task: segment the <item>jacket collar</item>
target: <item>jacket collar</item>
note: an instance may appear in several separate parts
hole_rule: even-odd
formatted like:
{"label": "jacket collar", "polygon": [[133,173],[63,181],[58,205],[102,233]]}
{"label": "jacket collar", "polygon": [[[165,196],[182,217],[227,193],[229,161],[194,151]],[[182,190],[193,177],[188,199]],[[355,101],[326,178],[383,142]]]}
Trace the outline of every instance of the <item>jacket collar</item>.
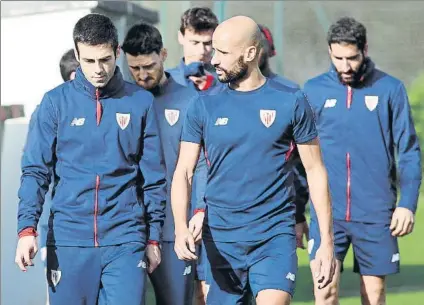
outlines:
{"label": "jacket collar", "polygon": [[[118,66],[116,66],[114,74],[105,87],[98,88],[99,94],[99,98],[103,98],[103,99],[112,97],[118,94],[124,87],[124,81],[122,75]],[[76,71],[75,82],[76,86],[85,94],[90,97],[96,99],[96,92],[97,88],[92,85],[85,77],[80,67],[78,67]]]}

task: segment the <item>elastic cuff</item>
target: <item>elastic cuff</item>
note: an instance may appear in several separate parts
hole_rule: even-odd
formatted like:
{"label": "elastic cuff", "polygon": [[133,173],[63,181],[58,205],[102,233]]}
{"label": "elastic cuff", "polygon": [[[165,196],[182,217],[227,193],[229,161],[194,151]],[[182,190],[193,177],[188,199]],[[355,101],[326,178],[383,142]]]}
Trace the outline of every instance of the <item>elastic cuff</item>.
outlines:
{"label": "elastic cuff", "polygon": [[204,208],[198,208],[194,210],[194,215],[195,215],[200,212],[203,212],[204,214],[205,210]]}
{"label": "elastic cuff", "polygon": [[301,214],[302,215],[296,215],[296,224],[302,223],[306,221],[306,219],[305,215]]}
{"label": "elastic cuff", "polygon": [[32,227],[28,227],[24,229],[18,233],[18,237],[21,238],[26,236],[30,236],[37,237],[38,235],[38,234],[34,228]]}
{"label": "elastic cuff", "polygon": [[152,245],[159,246],[160,245],[158,241],[153,240],[149,240],[147,243],[148,245]]}

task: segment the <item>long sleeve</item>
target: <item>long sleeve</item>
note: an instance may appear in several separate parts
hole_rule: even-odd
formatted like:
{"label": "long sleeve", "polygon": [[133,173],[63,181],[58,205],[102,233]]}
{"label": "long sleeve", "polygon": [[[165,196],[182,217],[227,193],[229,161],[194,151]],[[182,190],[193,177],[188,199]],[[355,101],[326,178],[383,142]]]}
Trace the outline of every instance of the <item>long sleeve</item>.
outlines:
{"label": "long sleeve", "polygon": [[18,194],[19,198],[18,217],[18,232],[29,227],[36,229],[40,217],[42,213],[45,196],[48,190],[51,179],[51,171],[55,164],[55,153],[57,138],[57,130],[58,114],[50,98],[46,93],[41,103],[34,112],[31,118],[30,124],[21,164],[22,169],[21,184]]}
{"label": "long sleeve", "polygon": [[398,162],[398,169],[400,184],[400,190],[401,196],[398,206],[407,208],[415,213],[417,206],[419,193],[422,177],[421,154],[419,144],[419,140],[415,130],[408,98],[405,87],[401,83],[395,95],[391,100],[392,120],[392,131],[397,152]]}
{"label": "long sleeve", "polygon": [[142,184],[142,189],[144,197],[144,203],[146,207],[146,218],[149,230],[148,231],[148,239],[154,241],[161,241],[162,229],[165,217],[166,195],[166,173],[164,159],[159,138],[159,131],[157,126],[156,117],[153,106],[151,106],[148,111],[145,119],[143,135],[142,152],[141,158],[139,164],[143,179]]}

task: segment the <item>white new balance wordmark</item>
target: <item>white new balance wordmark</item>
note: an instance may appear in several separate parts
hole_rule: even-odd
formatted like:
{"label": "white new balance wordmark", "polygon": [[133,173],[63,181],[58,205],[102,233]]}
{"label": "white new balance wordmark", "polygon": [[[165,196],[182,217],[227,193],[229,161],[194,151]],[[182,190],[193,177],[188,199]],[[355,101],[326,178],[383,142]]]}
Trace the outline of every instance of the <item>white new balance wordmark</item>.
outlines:
{"label": "white new balance wordmark", "polygon": [[83,126],[85,122],[85,118],[74,118],[71,123],[71,126]]}
{"label": "white new balance wordmark", "polygon": [[295,280],[295,276],[296,278],[295,274],[294,274],[290,272],[286,275],[286,279],[290,280],[294,282]]}
{"label": "white new balance wordmark", "polygon": [[184,276],[191,274],[192,269],[191,266],[186,266],[183,273]]}
{"label": "white new balance wordmark", "polygon": [[215,126],[222,126],[227,125],[228,121],[228,118],[218,118],[215,123]]}

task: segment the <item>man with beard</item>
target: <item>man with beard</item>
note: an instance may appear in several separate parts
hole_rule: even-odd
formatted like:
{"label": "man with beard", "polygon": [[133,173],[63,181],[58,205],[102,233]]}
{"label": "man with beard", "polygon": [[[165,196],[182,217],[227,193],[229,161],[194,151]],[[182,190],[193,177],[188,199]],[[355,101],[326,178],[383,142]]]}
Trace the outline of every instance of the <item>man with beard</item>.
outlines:
{"label": "man with beard", "polygon": [[[344,17],[330,27],[327,38],[332,66],[330,71],[308,81],[305,85],[305,90],[315,114],[324,160],[328,171],[333,201],[335,252],[337,260],[336,274],[331,284],[324,290],[315,289],[316,304],[338,304],[339,278],[343,261],[351,243],[354,254],[354,272],[360,273],[362,304],[370,305],[385,304],[385,279],[387,275],[399,272],[399,252],[397,238],[412,233],[421,179],[421,166],[419,142],[415,131],[405,87],[401,81],[375,68],[374,64],[367,55],[367,40],[365,27],[355,19]],[[312,271],[316,268],[316,250],[320,243],[315,211],[311,210],[311,228],[309,246]],[[397,188],[398,182],[400,187],[400,199],[397,205]],[[399,182],[396,175],[396,157],[398,161]]]}
{"label": "man with beard", "polygon": [[253,293],[258,305],[289,304],[294,291],[297,268],[294,191],[291,164],[284,158],[290,149],[290,143],[295,140],[307,174],[311,197],[317,211],[323,241],[317,255],[320,262],[317,276],[323,288],[331,281],[334,267],[331,206],[325,168],[322,162],[312,111],[301,91],[294,92],[287,87],[263,77],[258,66],[261,35],[258,25],[250,18],[237,15],[218,26],[213,35],[213,48],[215,52],[211,62],[215,66],[220,82],[227,83],[221,91],[215,94],[202,95],[196,102],[191,104],[183,128],[179,158],[175,171],[171,194],[175,223],[175,249],[179,258],[185,260],[196,260],[193,235],[187,226],[187,213],[189,198],[189,178],[195,169],[198,156],[204,142],[209,167],[205,198],[207,208],[202,232],[207,255],[211,265],[211,275],[207,277],[210,287],[206,304],[245,304]]}
{"label": "man with beard", "polygon": [[[191,305],[194,291],[195,265],[191,262],[185,262],[178,259],[174,250],[174,222],[171,208],[170,197],[171,184],[179,149],[179,143],[183,124],[187,109],[190,103],[197,98],[198,94],[192,83],[181,84],[176,82],[170,74],[164,71],[164,65],[167,55],[167,51],[163,46],[162,38],[158,29],[150,24],[140,23],[133,26],[128,32],[123,43],[122,48],[125,53],[131,74],[138,85],[148,90],[154,94],[155,98],[153,105],[158,119],[159,135],[162,145],[166,167],[168,188],[167,193],[166,217],[163,229],[162,258],[161,263],[155,271],[149,275],[155,291],[157,305]],[[191,199],[193,207],[200,202],[201,209],[203,209],[203,193],[207,168],[204,158],[200,160],[194,177],[190,177],[190,181],[197,181],[192,183],[193,195]],[[191,223],[190,227],[196,236],[202,226],[194,227]]]}
{"label": "man with beard", "polygon": [[[296,194],[295,205],[296,203],[296,235],[297,247],[305,249],[303,237],[305,236],[308,239],[309,230],[305,215],[305,208],[309,198],[309,191],[307,185],[306,173],[301,161],[299,154],[295,145],[292,145],[291,153],[288,156],[292,162],[295,175],[294,174],[294,179]],[[259,54],[259,67],[262,74],[270,79],[295,90],[300,90],[300,87],[295,83],[273,72],[270,67],[269,58],[274,57],[276,52],[271,31],[265,25],[259,25],[262,35],[262,39],[261,48]]]}

